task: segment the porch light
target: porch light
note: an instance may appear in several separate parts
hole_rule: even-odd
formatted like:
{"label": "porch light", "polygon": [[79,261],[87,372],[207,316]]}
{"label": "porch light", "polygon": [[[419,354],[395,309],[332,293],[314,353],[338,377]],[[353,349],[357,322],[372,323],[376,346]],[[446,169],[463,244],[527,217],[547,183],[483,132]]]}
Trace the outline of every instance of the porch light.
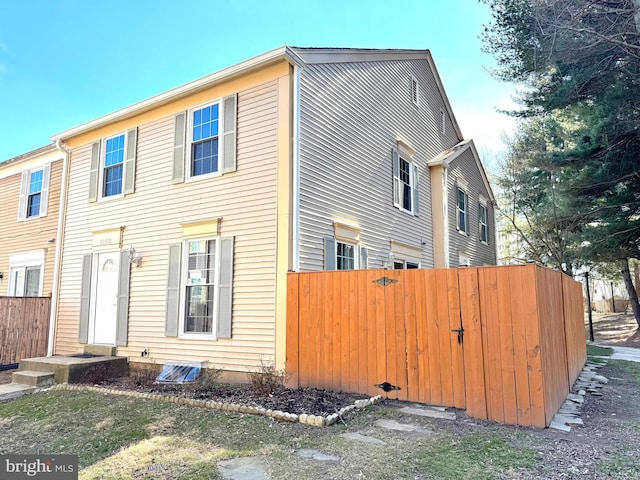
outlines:
{"label": "porch light", "polygon": [[139,255],[138,255],[134,247],[132,246],[131,245],[128,251],[128,257],[129,263],[135,265],[136,267],[140,267],[142,259],[143,258]]}

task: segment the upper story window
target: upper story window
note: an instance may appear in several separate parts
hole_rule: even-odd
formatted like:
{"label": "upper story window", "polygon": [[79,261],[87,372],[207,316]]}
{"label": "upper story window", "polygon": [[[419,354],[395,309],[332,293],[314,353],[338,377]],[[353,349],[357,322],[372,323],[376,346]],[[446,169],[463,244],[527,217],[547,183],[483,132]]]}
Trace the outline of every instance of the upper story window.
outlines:
{"label": "upper story window", "polygon": [[105,146],[104,163],[102,175],[103,179],[102,196],[107,197],[122,194],[123,186],[123,174],[125,147],[125,133],[106,139]]}
{"label": "upper story window", "polygon": [[186,112],[179,112],[174,119],[174,135],[172,177],[172,183],[177,184],[189,179],[202,178],[225,174],[236,170],[237,124],[237,95],[235,94],[210,103],[193,108]]}
{"label": "upper story window", "polygon": [[414,163],[408,160],[409,157],[404,153],[400,153],[394,148],[392,152],[393,170],[393,174],[394,206],[406,212],[418,216],[418,177],[417,168]]}
{"label": "upper story window", "polygon": [[219,138],[219,103],[215,103],[192,111],[190,132],[191,138],[190,177],[219,172],[219,149],[220,145]]}
{"label": "upper story window", "polygon": [[456,225],[458,230],[462,233],[468,234],[469,227],[468,202],[468,195],[466,191],[459,187],[457,187],[457,218]]}
{"label": "upper story window", "polygon": [[91,159],[89,177],[89,201],[94,202],[99,199],[110,198],[115,198],[135,192],[135,184],[137,141],[137,127],[103,139],[91,145]]}
{"label": "upper story window", "polygon": [[479,203],[479,236],[482,243],[488,244],[489,240],[488,233],[488,224],[487,226],[488,213],[487,206],[482,203]]}
{"label": "upper story window", "polygon": [[43,182],[43,170],[38,170],[30,173],[29,190],[27,204],[27,217],[35,217],[39,216],[40,212],[41,199]]}
{"label": "upper story window", "polygon": [[18,220],[25,220],[31,218],[45,217],[47,213],[48,194],[50,177],[50,164],[43,167],[27,171],[22,173],[19,203],[19,207]]}

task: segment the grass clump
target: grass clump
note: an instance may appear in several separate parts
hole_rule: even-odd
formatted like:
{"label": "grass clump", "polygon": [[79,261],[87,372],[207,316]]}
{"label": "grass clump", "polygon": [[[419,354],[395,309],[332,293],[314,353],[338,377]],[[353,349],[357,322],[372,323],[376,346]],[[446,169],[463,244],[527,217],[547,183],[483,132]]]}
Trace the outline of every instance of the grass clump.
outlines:
{"label": "grass clump", "polygon": [[508,470],[531,469],[539,462],[539,454],[531,448],[516,448],[512,446],[503,438],[492,434],[482,433],[475,433],[458,439],[440,440],[429,447],[418,452],[417,461],[421,472],[431,474],[438,478],[455,480],[460,479],[489,480],[500,477],[500,473]]}
{"label": "grass clump", "polygon": [[611,356],[613,352],[613,349],[609,347],[603,347],[595,345],[587,344],[586,348],[588,357],[589,356]]}
{"label": "grass clump", "polygon": [[640,363],[623,360],[610,360],[607,364],[607,366],[612,372],[611,376],[622,378],[627,380],[636,386],[640,388]]}
{"label": "grass clump", "polygon": [[597,465],[596,470],[608,478],[627,478],[640,479],[640,461],[637,456],[636,452],[626,451],[628,452],[618,452],[612,455]]}

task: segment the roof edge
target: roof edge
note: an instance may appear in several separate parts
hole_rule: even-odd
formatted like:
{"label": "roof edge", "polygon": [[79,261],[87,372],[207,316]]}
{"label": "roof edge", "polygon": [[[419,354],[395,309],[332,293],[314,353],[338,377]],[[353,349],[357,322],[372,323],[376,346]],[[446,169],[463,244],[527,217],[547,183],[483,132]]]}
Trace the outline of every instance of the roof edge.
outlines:
{"label": "roof edge", "polygon": [[0,168],[1,168],[9,164],[13,164],[25,159],[30,158],[56,150],[56,145],[53,143],[40,147],[30,151],[8,159],[0,161]]}
{"label": "roof edge", "polygon": [[301,59],[288,47],[284,46],[269,51],[187,83],[133,104],[72,128],[56,134],[49,138],[55,143],[58,139],[62,141],[74,136],[78,135],[113,122],[128,118],[203,89],[241,73],[247,72],[278,61],[284,58],[293,64],[299,63]]}
{"label": "roof edge", "polygon": [[443,165],[446,169],[451,162],[470,149],[474,158],[479,171],[490,198],[493,205],[497,205],[496,199],[486,174],[486,171],[482,163],[473,139],[467,139],[460,142],[450,149],[446,150],[427,162],[428,167]]}

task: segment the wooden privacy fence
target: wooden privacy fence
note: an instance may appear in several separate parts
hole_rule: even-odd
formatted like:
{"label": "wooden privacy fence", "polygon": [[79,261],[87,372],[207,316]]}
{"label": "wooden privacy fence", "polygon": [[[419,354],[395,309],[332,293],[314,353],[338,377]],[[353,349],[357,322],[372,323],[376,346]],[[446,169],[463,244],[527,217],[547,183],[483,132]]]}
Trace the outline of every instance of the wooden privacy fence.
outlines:
{"label": "wooden privacy fence", "polygon": [[586,361],[581,285],[565,275],[532,264],[516,266],[446,269],[332,271],[289,274],[287,305],[287,354],[286,367],[292,386],[313,387],[374,395],[386,393],[374,385],[386,382],[401,388],[385,394],[390,398],[463,408],[473,417],[526,426],[546,427],[559,408]]}
{"label": "wooden privacy fence", "polygon": [[47,346],[49,330],[49,318],[51,303],[51,297],[0,297],[0,365],[14,364],[25,358],[39,357],[47,355]]}

